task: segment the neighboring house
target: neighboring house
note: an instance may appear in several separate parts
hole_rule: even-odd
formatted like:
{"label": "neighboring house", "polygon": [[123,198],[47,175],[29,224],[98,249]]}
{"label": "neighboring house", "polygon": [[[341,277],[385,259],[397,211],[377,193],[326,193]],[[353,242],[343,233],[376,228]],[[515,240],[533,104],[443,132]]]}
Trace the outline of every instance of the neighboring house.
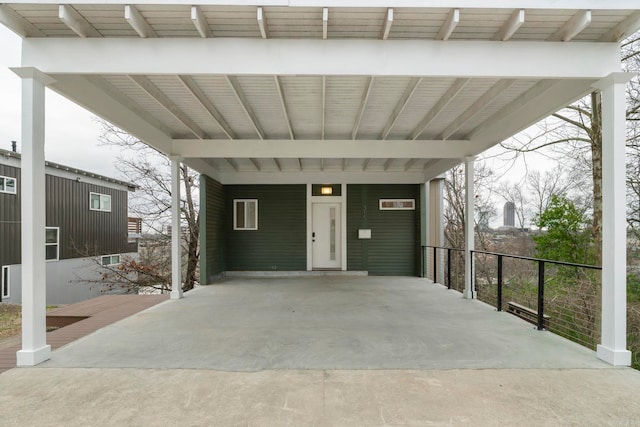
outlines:
{"label": "neighboring house", "polygon": [[[107,265],[118,264],[123,254],[137,251],[136,243],[128,243],[128,191],[133,191],[135,186],[128,183],[46,161],[46,234],[45,251],[47,263],[47,304],[64,304],[80,301],[100,294],[104,290],[101,285],[87,282],[100,279],[98,262]],[[17,152],[0,150],[0,238],[1,302],[21,303],[21,206],[20,171],[21,156]]]}

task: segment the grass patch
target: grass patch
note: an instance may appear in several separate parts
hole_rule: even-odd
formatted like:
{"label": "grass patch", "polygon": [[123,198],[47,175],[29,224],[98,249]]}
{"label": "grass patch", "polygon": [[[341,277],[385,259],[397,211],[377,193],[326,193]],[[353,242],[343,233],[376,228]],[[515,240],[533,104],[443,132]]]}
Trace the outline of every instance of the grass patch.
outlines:
{"label": "grass patch", "polygon": [[[20,334],[21,330],[21,306],[16,304],[0,303],[0,339],[6,338]],[[46,311],[57,308],[57,305],[46,305]]]}
{"label": "grass patch", "polygon": [[20,333],[21,329],[21,306],[14,304],[0,303],[0,339],[16,335]]}

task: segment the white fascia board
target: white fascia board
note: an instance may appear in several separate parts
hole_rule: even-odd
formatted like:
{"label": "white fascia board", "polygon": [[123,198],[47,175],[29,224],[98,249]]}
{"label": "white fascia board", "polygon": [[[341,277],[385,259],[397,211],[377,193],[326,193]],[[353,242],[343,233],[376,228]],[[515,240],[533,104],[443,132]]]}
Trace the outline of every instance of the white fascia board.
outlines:
{"label": "white fascia board", "polygon": [[172,153],[184,157],[216,158],[365,158],[457,158],[476,153],[470,141],[460,140],[435,141],[419,140],[412,141],[398,140],[323,140],[190,140],[172,140]]}
{"label": "white fascia board", "polygon": [[343,172],[339,171],[311,172],[236,172],[221,173],[218,181],[225,185],[258,184],[308,184],[328,182],[338,182],[348,184],[415,184],[424,183],[424,174],[421,172]]}
{"label": "white fascia board", "polygon": [[346,7],[350,8],[363,7],[384,8],[388,7],[405,8],[439,8],[496,9],[549,9],[553,10],[564,9],[606,9],[617,10],[638,9],[637,0],[549,0],[513,0],[509,1],[499,0],[289,0],[288,5],[294,7],[324,7],[335,8]]}
{"label": "white fascia board", "polygon": [[[390,7],[429,8],[504,9],[547,9],[551,10],[570,9],[619,10],[630,10],[637,9],[637,0],[512,0],[508,2],[501,0],[210,0],[202,1],[180,0],[136,0],[135,5],[170,5],[253,6],[307,7],[352,8],[386,8]],[[105,0],[66,0],[64,4],[105,4]],[[60,0],[38,0],[36,4],[59,4]],[[11,4],[33,4],[34,0],[12,0]],[[109,1],[108,4],[115,5],[124,5],[132,3],[124,1]]]}
{"label": "white fascia board", "polygon": [[24,67],[33,66],[46,73],[100,74],[104,73],[153,75],[158,74],[269,75],[402,76],[464,77],[578,78],[599,78],[620,70],[619,43],[576,43],[465,41],[384,40],[243,39],[221,38],[140,39],[122,38],[99,39],[63,38],[28,38],[23,40],[22,63]]}
{"label": "white fascia board", "polygon": [[158,129],[157,125],[144,119],[136,109],[128,105],[104,88],[85,76],[63,75],[56,75],[54,84],[48,86],[49,88],[116,126],[124,130],[167,155],[171,154],[171,139],[167,134]]}

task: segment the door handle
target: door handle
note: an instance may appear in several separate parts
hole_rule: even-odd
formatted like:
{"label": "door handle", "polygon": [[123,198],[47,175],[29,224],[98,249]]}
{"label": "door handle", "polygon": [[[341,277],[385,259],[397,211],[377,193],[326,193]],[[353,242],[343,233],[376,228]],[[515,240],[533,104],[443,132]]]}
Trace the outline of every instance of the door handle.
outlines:
{"label": "door handle", "polygon": [[315,242],[315,232],[312,232],[312,242]]}

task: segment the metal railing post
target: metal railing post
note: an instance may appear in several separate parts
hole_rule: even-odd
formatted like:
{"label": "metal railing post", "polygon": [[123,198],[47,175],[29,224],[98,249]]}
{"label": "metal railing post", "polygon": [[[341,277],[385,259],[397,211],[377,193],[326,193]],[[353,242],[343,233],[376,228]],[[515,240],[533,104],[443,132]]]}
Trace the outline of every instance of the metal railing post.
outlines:
{"label": "metal railing post", "polygon": [[476,296],[474,291],[476,291],[475,287],[474,272],[474,267],[473,269],[474,263],[473,264],[474,256],[474,252],[472,249],[470,252],[469,250],[470,264],[470,287],[471,287],[470,291],[471,299],[474,299]]}
{"label": "metal railing post", "polygon": [[425,266],[426,262],[426,248],[425,246],[421,246],[421,274],[423,278],[426,278]]}
{"label": "metal railing post", "polygon": [[537,319],[537,330],[544,330],[544,285],[545,265],[544,261],[539,261],[538,270],[538,296]]}
{"label": "metal railing post", "polygon": [[437,247],[434,246],[433,249],[433,282],[436,283],[437,283],[437,272],[436,274],[437,266]]}
{"label": "metal railing post", "polygon": [[503,259],[502,255],[498,255],[498,267],[497,265],[498,270],[497,273],[498,277],[497,300],[497,311],[502,311],[502,298],[503,276]]}
{"label": "metal railing post", "polygon": [[447,285],[448,289],[451,289],[451,249],[449,248],[447,248]]}

